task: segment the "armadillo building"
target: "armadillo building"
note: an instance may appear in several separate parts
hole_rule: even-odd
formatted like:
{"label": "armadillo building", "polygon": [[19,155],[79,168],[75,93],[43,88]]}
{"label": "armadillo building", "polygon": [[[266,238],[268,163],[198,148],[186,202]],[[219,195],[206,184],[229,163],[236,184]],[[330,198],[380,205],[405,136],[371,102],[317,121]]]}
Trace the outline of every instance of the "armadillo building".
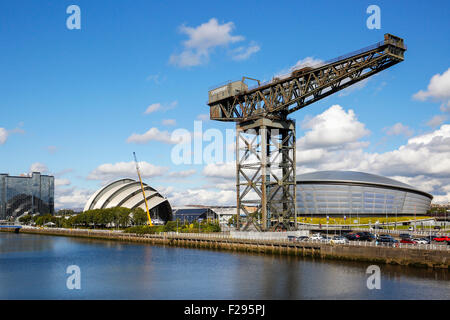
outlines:
{"label": "armadillo building", "polygon": [[[84,211],[96,209],[103,209],[115,207],[123,207],[131,209],[140,208],[146,210],[140,182],[132,179],[125,178],[113,182],[103,187],[94,193],[87,202],[84,208]],[[171,206],[166,198],[165,198],[153,188],[144,183],[144,189],[150,213],[152,220],[161,220],[165,222],[171,220],[172,214]]]}
{"label": "armadillo building", "polygon": [[348,214],[373,215],[421,215],[425,214],[430,207],[433,196],[410,185],[385,177],[368,173],[349,171],[323,171],[297,175],[297,215],[344,215]]}

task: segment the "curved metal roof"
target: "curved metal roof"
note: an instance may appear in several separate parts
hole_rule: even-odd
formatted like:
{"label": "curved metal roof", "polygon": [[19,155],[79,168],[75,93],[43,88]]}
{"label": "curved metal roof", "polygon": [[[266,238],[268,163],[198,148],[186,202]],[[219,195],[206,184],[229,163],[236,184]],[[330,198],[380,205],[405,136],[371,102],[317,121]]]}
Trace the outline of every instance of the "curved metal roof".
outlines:
{"label": "curved metal roof", "polygon": [[[87,202],[83,211],[97,209],[110,208],[116,206],[126,207],[132,209],[139,207],[145,210],[145,203],[142,195],[140,183],[132,179],[127,178],[114,181],[101,188],[94,193]],[[143,182],[146,198],[149,206],[149,210],[153,209],[161,204],[166,203],[171,212],[170,205],[167,199],[160,194],[153,188],[144,183]]]}
{"label": "curved metal roof", "polygon": [[432,195],[407,184],[400,182],[396,180],[381,176],[362,172],[352,171],[319,171],[297,175],[297,183],[309,183],[314,182],[331,183],[333,182],[338,183],[361,184],[403,189],[422,194],[432,199]]}

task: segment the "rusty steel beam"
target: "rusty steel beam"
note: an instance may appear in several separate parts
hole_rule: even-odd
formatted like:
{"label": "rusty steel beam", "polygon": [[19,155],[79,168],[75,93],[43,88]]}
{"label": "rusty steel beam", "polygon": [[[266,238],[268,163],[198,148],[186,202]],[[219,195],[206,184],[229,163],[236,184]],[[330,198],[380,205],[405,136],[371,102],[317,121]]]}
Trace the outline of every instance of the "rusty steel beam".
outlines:
{"label": "rusty steel beam", "polygon": [[211,115],[212,120],[240,122],[259,118],[286,119],[287,115],[330,95],[346,88],[402,61],[406,49],[401,38],[386,34],[384,41],[346,56],[338,58],[333,61],[314,68],[304,68],[293,72],[287,78],[274,80],[270,82],[225,98],[221,100],[210,103]]}

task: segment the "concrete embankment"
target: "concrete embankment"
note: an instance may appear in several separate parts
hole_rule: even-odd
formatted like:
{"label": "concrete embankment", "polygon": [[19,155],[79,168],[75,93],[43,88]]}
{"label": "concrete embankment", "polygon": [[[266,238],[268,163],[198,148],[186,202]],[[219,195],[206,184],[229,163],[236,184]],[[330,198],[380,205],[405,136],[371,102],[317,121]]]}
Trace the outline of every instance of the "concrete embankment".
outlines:
{"label": "concrete embankment", "polygon": [[286,240],[265,240],[237,239],[221,234],[178,234],[174,233],[166,234],[142,235],[96,230],[22,228],[19,233],[25,233],[62,236],[67,236],[97,239],[123,241],[163,245],[236,251],[282,255],[306,256],[318,258],[369,262],[449,269],[450,265],[450,250],[442,249],[431,249],[411,247],[405,247],[401,248],[369,245],[367,246],[351,244],[350,245],[304,242],[290,242]]}

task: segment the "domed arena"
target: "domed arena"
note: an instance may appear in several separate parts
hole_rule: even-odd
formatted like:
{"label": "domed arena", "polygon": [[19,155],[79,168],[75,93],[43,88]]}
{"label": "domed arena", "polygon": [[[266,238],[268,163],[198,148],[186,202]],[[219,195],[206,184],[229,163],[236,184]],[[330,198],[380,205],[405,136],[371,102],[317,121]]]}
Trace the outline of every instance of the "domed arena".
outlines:
{"label": "domed arena", "polygon": [[[115,207],[123,207],[131,209],[141,208],[145,211],[146,209],[141,187],[140,182],[135,180],[126,178],[115,181],[103,187],[94,193],[87,202],[84,208],[84,211],[96,209],[103,209]],[[153,188],[144,183],[143,182],[146,197],[150,213],[152,220],[157,219],[166,222],[172,219],[172,209],[169,201],[165,198]]]}
{"label": "domed arena", "polygon": [[321,171],[297,175],[297,210],[300,215],[309,215],[314,214],[323,216],[328,215],[344,215],[349,214],[372,215],[415,215],[424,215],[430,207],[432,195],[407,184],[382,176],[367,173],[352,171]]}

